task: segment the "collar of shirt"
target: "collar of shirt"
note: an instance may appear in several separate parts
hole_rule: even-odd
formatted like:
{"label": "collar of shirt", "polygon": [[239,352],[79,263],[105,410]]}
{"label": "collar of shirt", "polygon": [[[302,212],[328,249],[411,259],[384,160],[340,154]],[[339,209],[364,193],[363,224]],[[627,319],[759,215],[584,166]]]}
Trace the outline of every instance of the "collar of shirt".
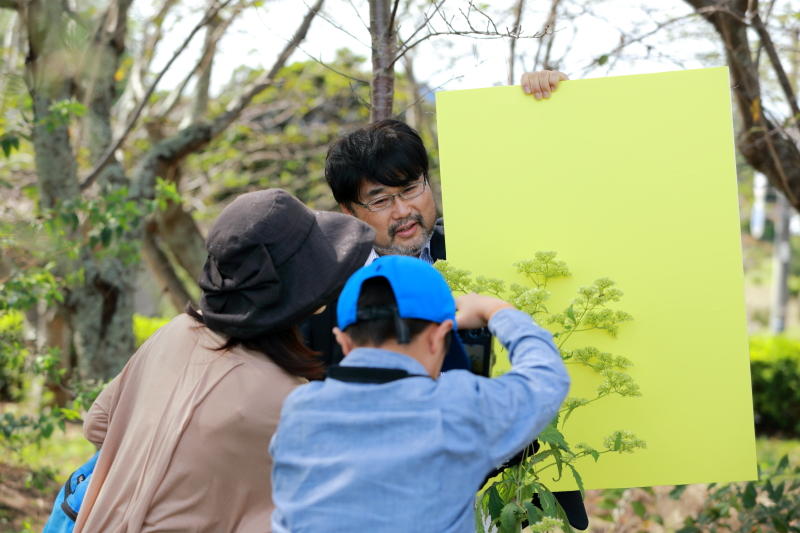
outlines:
{"label": "collar of shirt", "polygon": [[[418,258],[430,264],[435,263],[431,255],[431,243],[430,238],[423,248],[418,256]],[[364,266],[367,266],[380,257],[373,247],[366,261]]]}
{"label": "collar of shirt", "polygon": [[404,370],[411,374],[422,374],[428,376],[428,372],[420,362],[410,356],[400,353],[378,348],[373,348],[361,347],[353,350],[344,358],[340,364],[342,366],[365,367],[395,369],[399,369]]}

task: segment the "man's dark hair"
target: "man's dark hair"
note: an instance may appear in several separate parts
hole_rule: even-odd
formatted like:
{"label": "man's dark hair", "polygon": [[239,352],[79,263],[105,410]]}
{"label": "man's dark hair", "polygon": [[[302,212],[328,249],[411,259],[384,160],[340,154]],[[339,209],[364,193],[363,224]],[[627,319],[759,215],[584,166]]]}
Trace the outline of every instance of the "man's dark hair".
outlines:
{"label": "man's dark hair", "polygon": [[355,202],[359,201],[358,195],[361,182],[366,179],[388,186],[403,186],[423,176],[427,181],[429,165],[427,152],[418,133],[403,122],[388,119],[373,123],[344,136],[333,143],[329,149],[326,157],[325,176],[337,202],[349,207]]}
{"label": "man's dark hair", "polygon": [[[346,330],[356,346],[379,346],[392,339],[397,339],[396,322],[391,318],[377,318],[369,320],[360,320],[349,326]],[[387,279],[382,277],[374,277],[363,282],[358,301],[358,309],[362,310],[366,308],[388,308],[396,305],[395,296]],[[406,323],[409,333],[409,339],[412,340],[433,322],[419,319],[399,319]]]}

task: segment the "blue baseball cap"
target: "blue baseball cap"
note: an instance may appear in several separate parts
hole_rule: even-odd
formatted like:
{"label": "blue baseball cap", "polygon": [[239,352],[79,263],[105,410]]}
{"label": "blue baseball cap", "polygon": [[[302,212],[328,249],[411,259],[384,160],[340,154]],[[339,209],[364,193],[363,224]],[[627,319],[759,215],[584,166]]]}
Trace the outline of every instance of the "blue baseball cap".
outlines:
{"label": "blue baseball cap", "polygon": [[443,276],[431,265],[419,259],[406,256],[393,255],[382,257],[356,271],[347,281],[339,297],[337,308],[338,327],[343,330],[359,320],[357,305],[363,283],[367,280],[378,277],[384,277],[392,288],[396,301],[399,318],[428,320],[437,323],[441,323],[448,319],[452,320],[455,330],[455,301]]}

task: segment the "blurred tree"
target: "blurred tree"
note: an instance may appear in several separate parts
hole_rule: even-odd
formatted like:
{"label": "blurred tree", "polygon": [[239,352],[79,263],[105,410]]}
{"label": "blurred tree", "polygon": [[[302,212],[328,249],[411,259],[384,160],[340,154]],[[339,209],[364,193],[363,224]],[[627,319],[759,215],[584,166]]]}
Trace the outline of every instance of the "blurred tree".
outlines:
{"label": "blurred tree", "polygon": [[[546,33],[548,27],[545,23],[545,31],[523,35],[520,26],[523,3],[517,0],[514,7],[515,21],[511,27],[506,27],[496,21],[494,16],[487,11],[488,5],[478,4],[472,1],[446,3],[446,0],[426,1],[404,0],[369,0],[369,30],[371,42],[372,68],[371,89],[371,120],[375,121],[393,117],[394,79],[397,62],[409,55],[412,50],[425,41],[438,37],[464,37],[472,39],[509,39],[511,46],[511,64],[513,69],[514,47],[518,39],[539,38]],[[554,0],[552,9],[554,18],[559,2]]]}
{"label": "blurred tree", "polygon": [[[261,92],[277,83],[280,70],[305,36],[323,1],[312,4],[294,36],[279,53],[272,68],[239,87],[226,109],[209,109],[208,84],[216,43],[235,16],[259,1],[211,0],[202,17],[160,72],[150,75],[152,61],[164,33],[165,16],[180,3],[175,0],[162,0],[153,18],[144,25],[141,45],[135,56],[126,48],[131,0],[113,0],[84,3],[80,11],[72,10],[68,3],[45,0],[0,0],[0,7],[14,11],[12,47],[3,49],[8,59],[23,72],[29,98],[15,126],[0,129],[0,144],[7,156],[29,138],[34,156],[39,214],[64,243],[73,243],[74,255],[54,253],[54,272],[65,282],[63,302],[46,322],[61,316],[60,338],[47,341],[63,348],[67,357],[73,351],[82,376],[107,378],[119,371],[134,347],[131,325],[138,245],[144,238],[146,255],[158,259],[159,236],[175,245],[170,252],[190,270],[197,267],[197,229],[174,197],[166,201],[166,210],[150,216],[159,178],[177,184],[185,157],[202,150],[229,128]],[[204,53],[185,81],[163,99],[155,92],[159,81],[195,35],[206,31]],[[195,82],[194,104],[186,110],[177,105],[192,78]],[[162,282],[168,283],[173,273],[164,268]],[[139,147],[127,151],[128,157],[119,156],[119,148]],[[91,165],[91,170],[82,178],[78,174]],[[170,232],[157,230],[169,226]]]}
{"label": "blurred tree", "polygon": [[[800,114],[795,91],[785,69],[786,50],[778,50],[776,34],[787,29],[796,28],[800,22],[795,14],[787,13],[777,19],[778,29],[770,28],[767,23],[777,2],[769,2],[766,9],[760,7],[758,0],[684,0],[711,24],[724,47],[727,62],[730,68],[734,94],[742,122],[737,143],[740,151],[754,168],[766,175],[772,185],[783,193],[795,209],[800,208],[800,157],[798,121]],[[782,94],[775,100],[766,99],[762,81],[765,75],[777,80]],[[760,72],[762,54],[766,54],[770,66],[767,73]],[[786,107],[790,114],[782,119],[776,109]],[[751,42],[751,35],[758,38]]]}

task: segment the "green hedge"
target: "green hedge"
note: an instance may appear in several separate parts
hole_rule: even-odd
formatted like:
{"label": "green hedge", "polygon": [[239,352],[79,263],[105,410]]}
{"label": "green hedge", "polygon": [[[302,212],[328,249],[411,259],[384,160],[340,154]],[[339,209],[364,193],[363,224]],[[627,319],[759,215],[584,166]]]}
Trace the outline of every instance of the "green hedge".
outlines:
{"label": "green hedge", "polygon": [[764,435],[779,435],[787,437],[800,437],[800,341],[790,339],[780,336],[768,337],[751,337],[750,344],[751,370],[754,408],[757,433]]}

